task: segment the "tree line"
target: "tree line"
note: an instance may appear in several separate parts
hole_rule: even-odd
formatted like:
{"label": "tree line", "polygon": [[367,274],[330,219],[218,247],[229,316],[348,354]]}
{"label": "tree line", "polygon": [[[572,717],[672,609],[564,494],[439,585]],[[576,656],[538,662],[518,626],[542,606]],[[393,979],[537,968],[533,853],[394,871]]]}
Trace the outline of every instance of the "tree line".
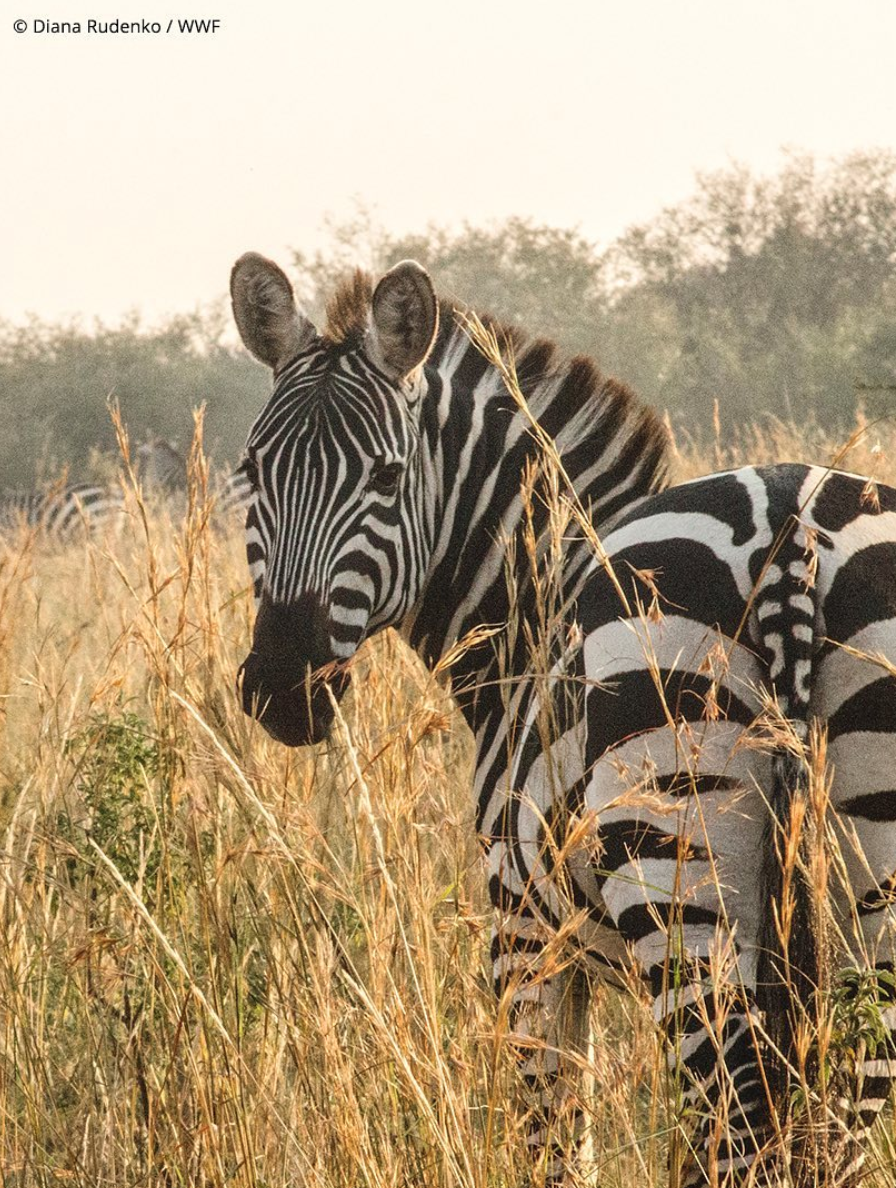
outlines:
{"label": "tree line", "polygon": [[[294,251],[291,271],[302,299],[320,320],[321,304],[340,274],[360,264],[376,271],[413,256],[429,268],[442,295],[594,357],[605,371],[626,380],[644,400],[669,413],[671,421],[697,436],[710,432],[715,412],[724,427],[771,417],[845,431],[860,408],[870,417],[890,416],[896,408],[896,154],[877,151],[851,154],[823,170],[808,156],[792,155],[775,177],[758,177],[739,165],[696,178],[693,195],[600,249],[577,232],[513,218],[493,227],[430,228],[418,235],[392,236],[365,215],[331,228],[326,249],[313,254]],[[188,443],[192,408],[205,402],[207,442],[224,463],[237,457],[251,419],[267,393],[267,378],[227,333],[229,315],[223,303],[209,314],[175,315],[159,327],[147,328],[135,316],[115,327],[48,324],[0,325],[0,396],[5,432],[0,438],[0,487],[30,482],[67,464],[77,478],[96,449],[113,445],[106,401],[116,398],[134,438],[156,433]]]}

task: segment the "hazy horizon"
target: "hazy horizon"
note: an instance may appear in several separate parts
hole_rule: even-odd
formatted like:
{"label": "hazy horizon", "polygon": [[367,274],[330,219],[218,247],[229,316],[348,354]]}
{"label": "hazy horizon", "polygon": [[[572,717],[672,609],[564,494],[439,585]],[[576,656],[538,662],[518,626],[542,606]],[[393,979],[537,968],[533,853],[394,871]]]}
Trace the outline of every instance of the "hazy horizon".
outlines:
{"label": "hazy horizon", "polygon": [[846,11],[832,1],[722,9],[703,0],[672,6],[651,0],[621,10],[560,2],[552,7],[496,2],[486,8],[460,0],[433,25],[406,0],[368,7],[342,2],[310,14],[262,0],[253,6],[223,0],[207,15],[222,22],[214,33],[106,34],[34,32],[34,21],[122,18],[167,21],[196,15],[163,8],[159,0],[121,0],[115,11],[34,11],[15,5],[29,31],[14,32],[15,12],[0,27],[3,62],[0,91],[8,117],[2,130],[4,283],[0,289],[0,319],[118,319],[135,308],[148,320],[195,309],[223,295],[231,262],[245,249],[258,249],[286,263],[290,248],[312,252],[326,244],[325,221],[345,222],[360,204],[390,233],[420,232],[430,225],[493,224],[515,216],[558,227],[572,227],[600,246],[692,193],[696,174],[743,162],[757,176],[778,172],[788,147],[826,161],[863,149],[896,149],[896,114],[891,85],[896,6],[865,0]]}

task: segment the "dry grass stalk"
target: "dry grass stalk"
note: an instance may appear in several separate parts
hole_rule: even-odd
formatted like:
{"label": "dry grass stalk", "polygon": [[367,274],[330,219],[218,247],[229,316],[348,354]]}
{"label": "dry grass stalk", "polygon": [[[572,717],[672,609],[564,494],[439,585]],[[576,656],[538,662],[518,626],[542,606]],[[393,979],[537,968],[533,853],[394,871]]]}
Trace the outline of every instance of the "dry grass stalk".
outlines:
{"label": "dry grass stalk", "polygon": [[[471,743],[443,691],[390,634],[360,656],[343,727],[328,746],[299,754],[282,750],[242,715],[231,689],[252,616],[242,543],[210,529],[205,462],[196,448],[186,509],[152,505],[132,484],[129,529],[115,536],[59,548],[29,538],[0,547],[0,1166],[9,1185],[177,1185],[334,1188],[508,1184],[526,1179],[524,1144],[506,1109],[515,1079],[514,1059],[487,987],[489,913],[469,802]],[[688,1139],[675,1125],[676,1095],[644,1004],[606,989],[597,994],[592,1048],[585,1061],[601,1090],[586,1102],[596,1181],[603,1188],[667,1185],[667,1157],[684,1161]],[[593,532],[558,476],[528,478],[534,497],[557,501],[550,539],[519,541],[545,579],[539,616],[527,640],[534,662],[545,664],[544,638],[563,611],[556,565],[568,531]],[[783,454],[785,437],[820,458],[836,453],[832,443],[774,426],[757,429],[746,443],[753,461]],[[836,1043],[835,1026],[824,1012],[806,1019],[798,1075],[808,1068],[810,1039],[825,1062]],[[828,858],[809,860],[805,877],[819,891],[840,876],[836,849],[851,843],[827,822]],[[561,861],[588,844],[592,823],[573,817],[550,841]],[[883,427],[875,477],[892,482],[891,443]],[[708,470],[714,461],[679,441],[682,467]],[[892,1183],[894,1159],[882,1148],[870,1185]],[[819,833],[824,818],[809,784],[805,817]],[[871,460],[862,438],[853,448],[858,470]],[[712,956],[721,975],[733,958],[724,948]],[[547,711],[541,727],[547,740],[556,728]],[[727,465],[737,447],[719,442]],[[645,621],[663,610],[646,600]],[[821,1096],[812,1110],[835,1108]]]}

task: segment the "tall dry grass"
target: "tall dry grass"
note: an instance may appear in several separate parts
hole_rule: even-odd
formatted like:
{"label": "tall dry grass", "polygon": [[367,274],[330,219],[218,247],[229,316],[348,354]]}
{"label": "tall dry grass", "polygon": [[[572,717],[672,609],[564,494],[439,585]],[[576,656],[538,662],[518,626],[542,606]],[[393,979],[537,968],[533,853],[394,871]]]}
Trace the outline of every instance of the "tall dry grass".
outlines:
{"label": "tall dry grass", "polygon": [[[513,1051],[492,1000],[487,956],[490,920],[470,796],[471,741],[447,694],[389,632],[367,646],[329,744],[295,753],[274,743],[238,709],[233,679],[250,637],[251,600],[239,531],[221,532],[210,515],[203,462],[195,456],[187,510],[152,507],[132,492],[126,528],[115,536],[61,547],[29,538],[1,547],[0,577],[0,1182],[9,1186],[201,1185],[472,1188],[529,1182],[521,1123],[508,1108],[515,1082]],[[598,1089],[586,1107],[600,1188],[666,1184],[668,1151],[678,1140],[663,1060],[644,1002],[605,990],[597,994],[592,1068]],[[827,461],[839,447],[819,433],[773,426],[754,430],[740,443],[676,443],[680,478],[736,462],[791,456]],[[859,441],[842,465],[895,479],[892,431],[876,430]],[[893,1163],[873,1183],[893,1183]]]}

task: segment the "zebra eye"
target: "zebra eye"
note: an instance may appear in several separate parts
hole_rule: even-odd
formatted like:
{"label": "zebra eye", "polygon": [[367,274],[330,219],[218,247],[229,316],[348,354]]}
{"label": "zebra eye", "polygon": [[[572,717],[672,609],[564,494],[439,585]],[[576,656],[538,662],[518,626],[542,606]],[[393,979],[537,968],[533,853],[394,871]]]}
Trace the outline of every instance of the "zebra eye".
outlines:
{"label": "zebra eye", "polygon": [[389,463],[379,462],[374,464],[368,485],[369,489],[382,496],[393,496],[397,491],[403,471],[403,465],[397,462]]}

